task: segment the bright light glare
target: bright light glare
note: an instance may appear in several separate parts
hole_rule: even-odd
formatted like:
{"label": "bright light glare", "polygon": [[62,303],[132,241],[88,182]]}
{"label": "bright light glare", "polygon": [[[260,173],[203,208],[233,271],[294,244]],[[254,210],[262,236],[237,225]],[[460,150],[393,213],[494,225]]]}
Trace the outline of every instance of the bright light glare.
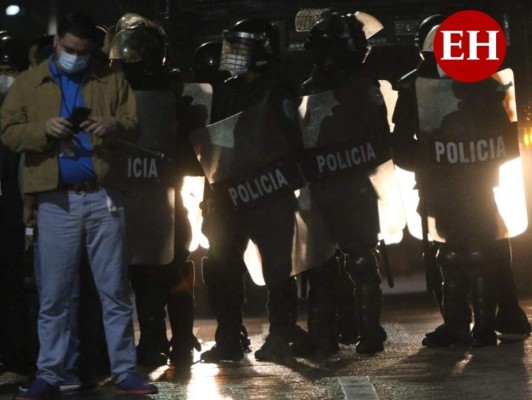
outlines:
{"label": "bright light glare", "polygon": [[399,243],[402,239],[402,233],[406,223],[406,216],[402,201],[401,191],[392,161],[391,160],[377,167],[375,173],[370,178],[377,193],[380,219],[380,230],[379,239],[384,239],[385,243],[390,244]]}
{"label": "bright light glare", "polygon": [[264,286],[265,284],[264,278],[262,272],[262,263],[259,251],[256,245],[250,240],[246,249],[244,256],[244,260],[248,269],[248,271],[254,283],[260,286]]}
{"label": "bright light glare", "polygon": [[200,204],[203,199],[203,196],[205,177],[190,177],[188,176],[184,178],[181,194],[184,206],[188,211],[188,217],[192,230],[192,239],[189,247],[189,251],[193,252],[200,246],[207,249],[209,246],[208,240],[201,231],[202,221],[202,212],[200,208]]}
{"label": "bright light glare", "polygon": [[[499,171],[499,186],[493,189],[496,203],[500,214],[508,230],[509,237],[514,237],[522,233],[526,230],[528,224],[526,202],[523,181],[523,172],[520,158],[516,158],[500,166]],[[422,239],[421,220],[417,211],[417,207],[419,202],[418,191],[413,189],[415,184],[415,178],[414,174],[396,167],[398,176],[402,190],[401,192],[407,215],[407,223],[409,231],[415,238]],[[432,227],[434,221],[429,221],[429,225]],[[445,241],[441,238],[432,238],[435,239]],[[432,233],[435,230],[430,229]]]}
{"label": "bright light glare", "polygon": [[523,172],[520,158],[515,159],[507,162],[500,167],[499,172],[499,178],[500,182],[499,186],[494,189],[495,200],[502,218],[505,222],[510,238],[522,233],[526,230],[528,224],[526,203],[523,182]]}
{"label": "bright light glare", "polygon": [[405,209],[408,229],[411,235],[418,239],[422,239],[421,219],[417,211],[419,201],[418,190],[414,188],[416,184],[415,175],[413,172],[407,171],[395,165],[396,174],[401,191],[402,202]]}
{"label": "bright light glare", "polygon": [[17,15],[20,11],[20,7],[17,5],[8,5],[5,10],[5,14],[8,16],[13,16]]}

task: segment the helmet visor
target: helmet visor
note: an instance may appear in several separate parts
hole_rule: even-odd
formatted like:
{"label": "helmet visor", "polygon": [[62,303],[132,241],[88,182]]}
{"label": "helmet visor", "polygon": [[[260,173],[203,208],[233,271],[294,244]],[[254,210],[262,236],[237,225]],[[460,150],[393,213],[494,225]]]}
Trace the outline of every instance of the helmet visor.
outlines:
{"label": "helmet visor", "polygon": [[243,75],[248,71],[251,61],[251,43],[245,43],[248,41],[231,41],[224,39],[222,43],[222,49],[219,69],[228,71],[233,75]]}

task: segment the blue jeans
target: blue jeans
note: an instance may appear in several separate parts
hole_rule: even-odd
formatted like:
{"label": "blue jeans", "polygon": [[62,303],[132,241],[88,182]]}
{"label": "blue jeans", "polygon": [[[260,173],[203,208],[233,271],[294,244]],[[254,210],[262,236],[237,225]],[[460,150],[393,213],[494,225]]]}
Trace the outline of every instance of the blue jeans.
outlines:
{"label": "blue jeans", "polygon": [[115,191],[101,189],[93,192],[53,191],[40,193],[38,197],[38,218],[41,285],[38,325],[40,349],[37,365],[37,376],[56,386],[60,384],[65,372],[65,364],[70,335],[70,307],[74,293],[79,287],[79,273],[82,250],[82,246],[86,246],[88,258],[102,305],[104,326],[113,378],[119,383],[130,372],[135,370],[136,358],[132,319],[132,305],[130,300],[125,257],[125,223],[123,203],[123,195]]}
{"label": "blue jeans", "polygon": [[[62,384],[80,384],[79,371],[79,362],[80,356],[79,347],[80,345],[78,321],[78,314],[80,302],[80,287],[79,276],[73,284],[72,297],[68,317],[69,341],[65,357],[65,373],[62,379]],[[35,282],[39,298],[42,291],[41,272],[38,229],[34,229],[34,236],[33,248],[34,260],[34,270]]]}

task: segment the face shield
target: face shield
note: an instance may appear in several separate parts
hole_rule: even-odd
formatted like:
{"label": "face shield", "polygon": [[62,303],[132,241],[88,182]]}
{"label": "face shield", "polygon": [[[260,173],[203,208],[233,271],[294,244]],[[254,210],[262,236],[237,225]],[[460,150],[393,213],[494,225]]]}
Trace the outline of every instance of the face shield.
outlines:
{"label": "face shield", "polygon": [[243,75],[247,73],[251,64],[253,43],[251,37],[254,35],[241,32],[231,32],[226,34],[222,43],[222,47],[220,63],[220,70],[224,70],[228,71],[233,75]]}
{"label": "face shield", "polygon": [[142,75],[147,73],[153,68],[161,67],[164,63],[164,56],[161,42],[150,32],[146,29],[139,28],[135,29],[124,30],[119,32],[114,36],[109,52],[109,58],[113,67],[120,69],[124,72],[128,81],[141,79]]}
{"label": "face shield", "polygon": [[253,54],[257,41],[265,41],[267,36],[263,33],[237,32],[228,31],[224,33],[219,70],[229,71],[233,75],[245,75],[251,67],[264,65],[268,62],[264,61],[253,63],[254,54]]}
{"label": "face shield", "polygon": [[296,13],[295,22],[294,20],[296,32],[309,32],[316,23],[325,15],[331,13],[331,8],[325,8],[323,9],[304,9],[300,10]]}

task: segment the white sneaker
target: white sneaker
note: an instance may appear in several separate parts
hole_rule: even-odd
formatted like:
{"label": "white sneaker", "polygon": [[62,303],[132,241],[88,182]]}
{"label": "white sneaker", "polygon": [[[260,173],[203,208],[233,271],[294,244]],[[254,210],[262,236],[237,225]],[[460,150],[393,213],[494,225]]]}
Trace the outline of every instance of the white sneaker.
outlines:
{"label": "white sneaker", "polygon": [[64,384],[60,385],[60,392],[66,392],[77,391],[81,389],[82,388],[82,384],[80,383],[75,383],[71,384]]}

